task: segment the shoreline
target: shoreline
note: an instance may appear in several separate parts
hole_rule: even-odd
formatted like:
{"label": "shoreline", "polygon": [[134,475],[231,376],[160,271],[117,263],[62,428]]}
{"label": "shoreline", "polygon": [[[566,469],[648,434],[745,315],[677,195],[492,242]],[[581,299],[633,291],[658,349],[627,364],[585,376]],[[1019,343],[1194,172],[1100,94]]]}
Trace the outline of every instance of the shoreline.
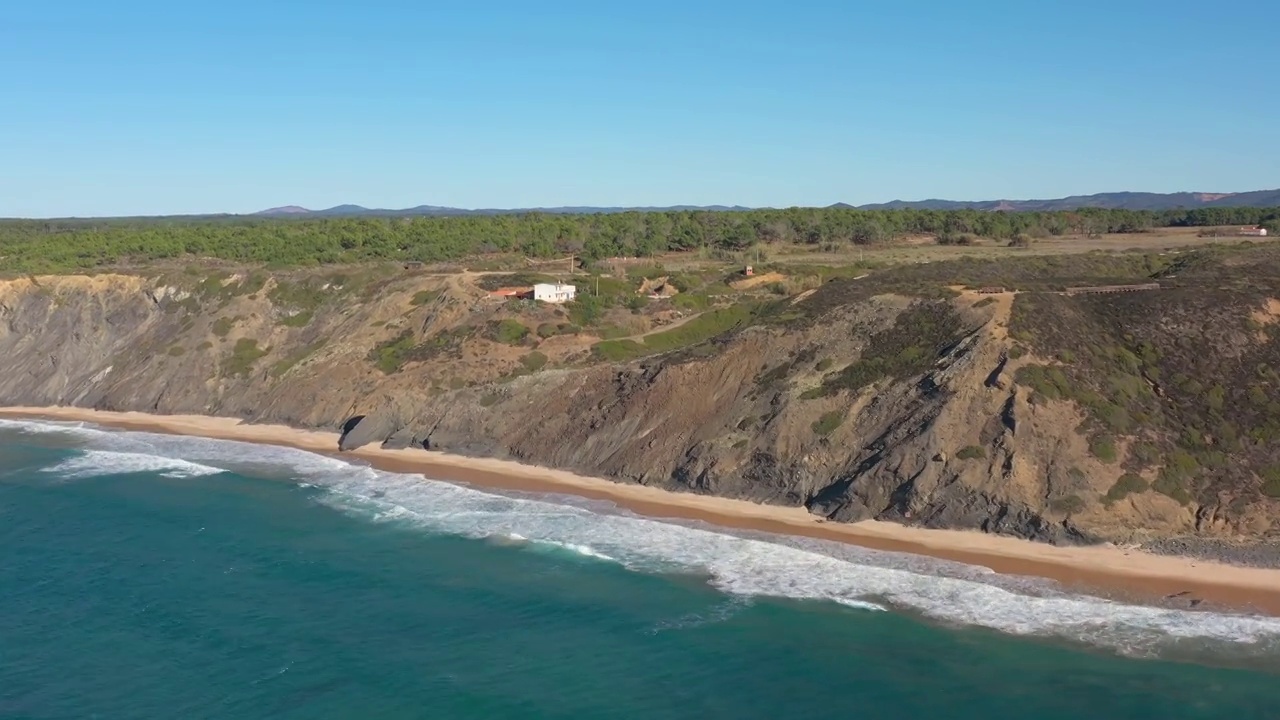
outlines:
{"label": "shoreline", "polygon": [[372,446],[344,453],[337,452],[338,433],[297,429],[285,426],[249,424],[237,419],[192,415],[153,415],[135,412],[111,412],[65,407],[0,407],[0,418],[90,422],[107,428],[193,436],[283,446],[341,458],[361,460],[380,470],[424,476],[429,479],[491,489],[576,496],[607,501],[645,517],[702,521],[720,527],[842,542],[874,550],[906,553],[988,568],[997,573],[1053,580],[1066,589],[1119,600],[1167,605],[1169,596],[1177,596],[1183,609],[1193,599],[1215,610],[1230,609],[1280,616],[1280,570],[1238,566],[1108,546],[1062,547],[973,531],[924,529],[871,520],[857,523],[825,522],[805,510],[621,483],[503,460],[480,459],[418,449],[387,450]]}

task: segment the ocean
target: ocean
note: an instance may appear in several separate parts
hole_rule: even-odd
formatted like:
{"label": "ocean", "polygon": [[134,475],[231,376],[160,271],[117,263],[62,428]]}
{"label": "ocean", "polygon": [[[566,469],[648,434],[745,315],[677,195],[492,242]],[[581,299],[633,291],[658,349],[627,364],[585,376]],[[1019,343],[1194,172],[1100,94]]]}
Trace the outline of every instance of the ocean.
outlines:
{"label": "ocean", "polygon": [[1280,718],[1280,619],[1149,608],[1071,594],[1046,581],[999,576],[980,568],[823,542],[644,519],[603,503],[566,497],[501,494],[376,470],[335,458],[280,447],[112,430],[71,423],[0,421],[0,718],[896,718]]}

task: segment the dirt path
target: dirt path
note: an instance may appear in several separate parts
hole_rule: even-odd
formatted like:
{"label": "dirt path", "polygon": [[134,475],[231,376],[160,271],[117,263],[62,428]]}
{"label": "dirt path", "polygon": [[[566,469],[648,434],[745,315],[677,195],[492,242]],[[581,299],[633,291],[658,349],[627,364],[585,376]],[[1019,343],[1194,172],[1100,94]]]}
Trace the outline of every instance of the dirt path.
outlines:
{"label": "dirt path", "polygon": [[1013,302],[1017,292],[1009,291],[998,293],[981,293],[977,291],[965,289],[961,286],[956,286],[952,288],[960,293],[960,299],[968,301],[971,307],[987,299],[994,300],[994,315],[989,325],[992,336],[998,340],[1008,340],[1008,326],[1010,321]]}
{"label": "dirt path", "polygon": [[707,311],[703,311],[680,319],[672,323],[657,327],[643,333],[619,339],[636,340],[642,340],[647,337],[653,335],[680,327],[703,315]]}

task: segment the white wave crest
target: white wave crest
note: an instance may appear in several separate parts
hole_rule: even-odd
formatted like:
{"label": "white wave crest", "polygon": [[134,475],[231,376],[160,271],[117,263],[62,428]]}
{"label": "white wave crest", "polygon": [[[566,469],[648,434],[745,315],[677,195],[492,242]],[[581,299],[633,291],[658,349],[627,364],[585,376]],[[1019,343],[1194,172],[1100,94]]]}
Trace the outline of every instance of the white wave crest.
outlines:
{"label": "white wave crest", "polygon": [[184,460],[140,453],[88,450],[44,470],[67,479],[79,479],[145,472],[157,473],[168,478],[190,478],[223,473],[222,469]]}
{"label": "white wave crest", "polygon": [[[874,551],[834,542],[758,534],[734,533],[697,524],[660,521],[617,512],[611,504],[578,498],[499,495],[410,475],[388,473],[305,451],[246,443],[140,433],[107,431],[87,426],[23,422],[22,432],[70,433],[91,450],[108,450],[113,467],[155,471],[209,473],[224,468],[251,475],[289,480],[319,487],[318,501],[369,519],[532,549],[550,544],[592,559],[615,562],[636,571],[704,574],[711,585],[737,599],[761,596],[829,601],[867,610],[895,608],[948,624],[983,627],[1014,634],[1062,637],[1138,655],[1179,648],[1220,648],[1248,654],[1280,654],[1280,618],[1188,611],[1127,604],[1064,592],[1048,582],[995,574],[988,570],[916,556]],[[59,472],[95,467],[98,475],[107,457],[73,458]],[[15,424],[0,422],[0,430]]]}

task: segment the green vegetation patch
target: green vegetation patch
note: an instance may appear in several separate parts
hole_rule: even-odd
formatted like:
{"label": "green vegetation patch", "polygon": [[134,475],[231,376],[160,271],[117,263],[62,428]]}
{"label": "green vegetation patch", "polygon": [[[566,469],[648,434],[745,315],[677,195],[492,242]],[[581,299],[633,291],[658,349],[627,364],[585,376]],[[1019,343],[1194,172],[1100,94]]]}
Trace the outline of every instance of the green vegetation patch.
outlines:
{"label": "green vegetation patch", "polygon": [[422,306],[434,301],[441,296],[442,292],[439,290],[423,290],[415,293],[409,302],[413,306]]}
{"label": "green vegetation patch", "polygon": [[369,359],[385,374],[392,374],[399,371],[408,360],[412,350],[417,344],[412,331],[406,330],[396,337],[378,344],[370,353]]}
{"label": "green vegetation patch", "polygon": [[893,326],[869,338],[860,358],[824,381],[823,385],[807,394],[811,397],[833,395],[845,390],[858,391],[885,378],[900,380],[921,374],[929,370],[946,351],[962,339],[963,331],[959,319],[949,303],[940,301],[922,301],[914,304],[899,314]]}
{"label": "green vegetation patch", "polygon": [[427,361],[444,353],[455,349],[475,331],[472,327],[461,327],[451,330],[435,334],[420,342],[416,340],[412,330],[405,330],[395,337],[379,343],[369,352],[367,359],[385,374],[392,374],[399,371],[406,363]]}
{"label": "green vegetation patch", "polygon": [[243,377],[249,374],[253,366],[259,359],[268,354],[269,349],[259,348],[255,339],[249,338],[242,338],[236,342],[231,354],[223,361],[223,371],[225,375],[236,377]]}
{"label": "green vegetation patch", "polygon": [[1263,483],[1262,488],[1262,493],[1268,497],[1280,499],[1280,467],[1272,467],[1262,470],[1262,476]]}
{"label": "green vegetation patch", "polygon": [[1104,434],[1100,434],[1090,439],[1089,448],[1091,453],[1100,460],[1106,463],[1114,463],[1117,461],[1118,453],[1115,440],[1112,436]]}
{"label": "green vegetation patch", "polygon": [[548,357],[544,354],[538,351],[534,351],[527,354],[521,358],[521,363],[525,370],[532,372],[536,372],[544,368],[548,361]]}
{"label": "green vegetation patch", "polygon": [[1049,503],[1049,507],[1056,512],[1066,515],[1072,515],[1083,511],[1086,507],[1085,501],[1077,495],[1074,494],[1054,499]]}
{"label": "green vegetation patch", "polygon": [[306,281],[298,282],[279,280],[269,293],[270,300],[282,311],[279,321],[283,326],[296,328],[308,326],[313,318],[316,311],[331,297],[342,292],[331,280],[327,284],[317,277]]}
{"label": "green vegetation patch", "polygon": [[962,460],[968,460],[985,459],[986,455],[985,449],[979,446],[970,445],[963,448],[956,453],[956,458]]}
{"label": "green vegetation patch", "polygon": [[519,273],[482,275],[475,284],[482,289],[492,291],[507,287],[530,287],[536,284],[556,282],[556,278],[546,274],[523,272]]}
{"label": "green vegetation patch", "polygon": [[1108,502],[1117,502],[1133,494],[1140,494],[1146,492],[1150,487],[1148,482],[1142,477],[1134,473],[1126,473],[1121,476],[1107,493],[1105,497]]}
{"label": "green vegetation patch", "polygon": [[320,349],[327,343],[327,339],[321,339],[311,343],[274,364],[271,372],[273,376],[279,377],[284,375],[295,366],[312,355]]}
{"label": "green vegetation patch", "polygon": [[212,325],[211,329],[213,334],[221,338],[226,338],[234,327],[236,320],[232,318],[223,316],[216,319]]}
{"label": "green vegetation patch", "polygon": [[488,334],[490,338],[497,342],[510,345],[522,345],[530,333],[529,329],[522,323],[517,320],[508,318],[495,323],[490,323]]}
{"label": "green vegetation patch", "polygon": [[824,414],[817,420],[811,426],[814,433],[820,436],[828,436],[841,426],[845,419],[845,413],[842,411],[832,411]]}
{"label": "green vegetation patch", "polygon": [[[1280,225],[1280,210],[1260,208],[1202,208],[1153,212],[1095,209],[1066,212],[983,213],[971,210],[899,210],[871,211],[842,208],[788,208],[725,213],[674,211],[576,215],[540,213],[461,217],[277,219],[255,218],[7,220],[0,223],[0,251],[9,272],[54,272],[186,258],[208,258],[278,267],[363,263],[374,261],[430,262],[506,254],[551,258],[571,253],[591,261],[620,256],[652,256],[666,251],[703,250],[706,256],[739,262],[762,243],[795,242],[831,250],[888,241],[909,234],[931,234],[945,238],[971,236],[1007,242],[1050,235],[1137,232],[1158,226]],[[968,284],[1021,284],[1022,271],[1010,272],[983,257],[966,269]],[[481,282],[497,286],[531,284],[548,276],[522,273],[484,277]],[[909,277],[931,282],[944,272],[921,265]],[[1044,262],[1040,274],[1048,278],[1075,266]],[[1121,272],[1100,262],[1096,271],[1111,278]]]}
{"label": "green vegetation patch", "polygon": [[649,355],[664,353],[691,347],[706,342],[733,330],[748,325],[757,318],[763,306],[752,303],[741,303],[736,305],[709,311],[680,326],[646,336],[643,341],[627,340],[605,340],[593,346],[593,351],[597,357],[614,362],[625,361]]}

